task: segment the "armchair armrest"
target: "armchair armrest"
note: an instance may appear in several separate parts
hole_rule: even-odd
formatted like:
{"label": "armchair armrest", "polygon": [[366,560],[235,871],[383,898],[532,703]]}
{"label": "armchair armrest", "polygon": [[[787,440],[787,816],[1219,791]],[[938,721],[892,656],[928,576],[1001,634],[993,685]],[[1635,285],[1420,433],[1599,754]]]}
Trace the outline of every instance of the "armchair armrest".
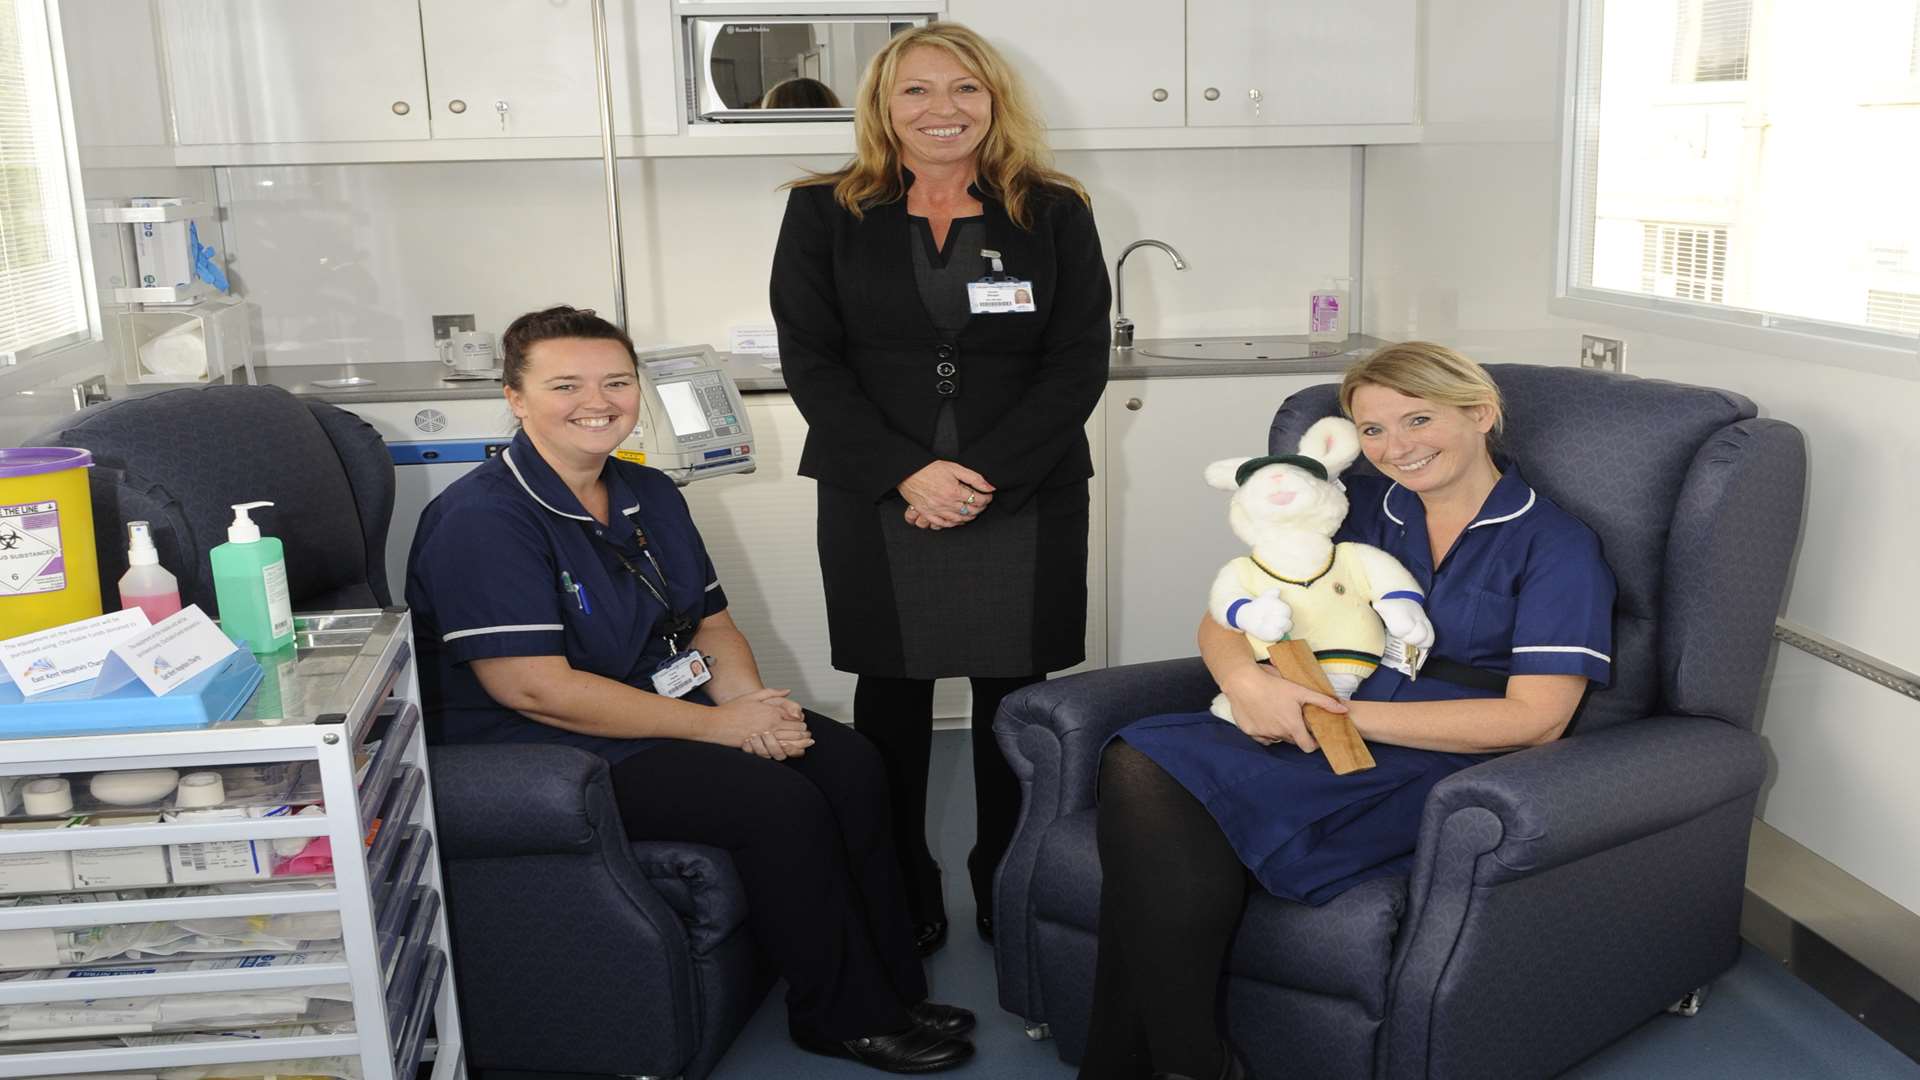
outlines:
{"label": "armchair armrest", "polygon": [[1490,885],[1540,872],[1632,841],[1694,819],[1731,800],[1751,796],[1765,777],[1765,756],[1759,740],[1749,732],[1719,720],[1666,716],[1625,724],[1500,757],[1445,778],[1428,796],[1421,832],[1421,871],[1440,848],[1440,835],[1453,814],[1479,806],[1497,817],[1499,841],[1478,871],[1477,884]]}
{"label": "armchair armrest", "polygon": [[[1389,1019],[1378,1076],[1385,1080],[1443,1075],[1553,1075],[1647,1018],[1681,994],[1710,981],[1737,959],[1742,886],[1754,803],[1766,769],[1760,738],[1729,723],[1706,718],[1664,716],[1630,722],[1500,757],[1444,778],[1428,796],[1412,873],[1409,901],[1389,977]],[[1513,994],[1515,972],[1528,972],[1523,993]],[[1516,1030],[1530,1033],[1525,1041],[1502,1037]]]}
{"label": "armchair armrest", "polygon": [[595,813],[587,792],[597,785],[607,790],[602,806],[613,806],[606,761],[582,749],[556,744],[496,743],[433,746],[430,757],[439,839],[444,859],[551,854],[583,854],[600,849],[599,830],[610,827],[624,832],[617,818],[609,820]]}
{"label": "armchair armrest", "polygon": [[997,740],[1018,778],[1030,788],[1022,825],[1037,809],[1046,821],[1094,805],[1099,753],[1109,737],[1133,721],[1158,714],[1204,710],[1219,689],[1198,657],[1122,666],[1055,679],[1026,688],[1005,700],[993,726]]}
{"label": "armchair armrest", "polygon": [[1047,830],[1058,818],[1094,806],[1100,750],[1113,733],[1135,720],[1158,714],[1205,709],[1218,688],[1198,657],[1112,668],[1056,679],[1026,687],[1004,700],[993,725],[997,742],[1022,786],[1021,816],[1011,844],[996,873],[994,899],[996,965],[1001,1006],[1035,1024],[1046,1019],[1031,937],[1030,892],[1036,859]]}

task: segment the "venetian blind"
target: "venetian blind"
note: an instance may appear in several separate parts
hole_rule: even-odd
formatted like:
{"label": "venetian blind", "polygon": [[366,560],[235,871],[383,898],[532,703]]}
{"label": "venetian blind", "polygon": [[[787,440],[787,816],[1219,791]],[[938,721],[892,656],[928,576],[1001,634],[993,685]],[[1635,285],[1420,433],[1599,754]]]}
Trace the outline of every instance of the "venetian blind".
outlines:
{"label": "venetian blind", "polygon": [[0,358],[75,339],[89,331],[86,303],[48,27],[43,0],[0,0]]}
{"label": "venetian blind", "polygon": [[1747,78],[1749,45],[1754,0],[1679,0],[1672,74],[1674,82],[1740,81]]}

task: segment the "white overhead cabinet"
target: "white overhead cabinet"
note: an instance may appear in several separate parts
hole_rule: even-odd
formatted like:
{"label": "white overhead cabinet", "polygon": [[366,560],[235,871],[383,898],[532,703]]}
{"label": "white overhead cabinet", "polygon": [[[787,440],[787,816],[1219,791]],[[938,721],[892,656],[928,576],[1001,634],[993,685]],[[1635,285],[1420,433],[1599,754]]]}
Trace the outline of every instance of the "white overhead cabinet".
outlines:
{"label": "white overhead cabinet", "polygon": [[1178,127],[1185,123],[1184,93],[1186,60],[1182,47],[1186,16],[1182,0],[986,0],[949,0],[947,17],[980,32],[1007,54],[1031,89],[1048,127],[1055,129]]}
{"label": "white overhead cabinet", "polygon": [[587,0],[500,0],[482,5],[466,0],[335,0],[322,4],[278,0],[159,0],[179,145],[185,146],[273,143],[317,143],[439,139],[498,139],[599,134],[591,13]]}
{"label": "white overhead cabinet", "polygon": [[525,0],[488,4],[483,11],[471,0],[419,0],[420,27],[424,36],[427,86],[432,106],[431,127],[434,138],[505,138],[535,136],[597,136],[599,131],[591,7],[587,0]]}
{"label": "white overhead cabinet", "polygon": [[412,0],[331,0],[323,4],[294,0],[160,0],[159,9],[179,145],[405,140],[429,138],[429,112],[419,12]]}
{"label": "white overhead cabinet", "polygon": [[1416,0],[1186,0],[1187,123],[1196,126],[1254,126],[1406,124],[1417,123]]}

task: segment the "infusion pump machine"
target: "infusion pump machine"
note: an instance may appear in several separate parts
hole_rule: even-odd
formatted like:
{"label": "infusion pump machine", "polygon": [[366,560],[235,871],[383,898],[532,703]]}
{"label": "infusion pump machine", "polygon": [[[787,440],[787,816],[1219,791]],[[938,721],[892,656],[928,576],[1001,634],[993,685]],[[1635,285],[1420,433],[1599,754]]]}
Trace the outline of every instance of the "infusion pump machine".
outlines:
{"label": "infusion pump machine", "polygon": [[706,345],[645,350],[638,353],[642,392],[639,421],[634,433],[616,452],[616,456],[659,469],[680,485],[714,476],[755,471],[751,428],[738,386]]}

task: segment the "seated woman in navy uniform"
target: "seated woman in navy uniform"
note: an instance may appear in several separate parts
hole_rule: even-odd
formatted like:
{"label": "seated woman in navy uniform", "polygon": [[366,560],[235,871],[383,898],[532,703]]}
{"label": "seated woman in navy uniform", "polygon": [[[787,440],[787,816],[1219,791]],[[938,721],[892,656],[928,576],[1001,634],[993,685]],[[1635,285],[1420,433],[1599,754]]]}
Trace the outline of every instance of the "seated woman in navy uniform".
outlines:
{"label": "seated woman in navy uniform", "polygon": [[[1436,637],[1432,657],[1413,679],[1382,664],[1345,704],[1289,682],[1251,657],[1242,635],[1204,616],[1199,633],[1202,656],[1231,704],[1235,725],[1201,713],[1146,718],[1122,730],[1104,753],[1099,783],[1098,844],[1103,872],[1092,1029],[1082,1077],[1244,1077],[1245,1069],[1216,1027],[1217,985],[1251,883],[1283,898],[1316,905],[1367,879],[1408,873],[1427,794],[1444,776],[1509,750],[1551,742],[1563,733],[1588,686],[1609,680],[1614,580],[1593,531],[1530,487],[1513,464],[1492,453],[1503,419],[1499,389],[1476,363],[1440,345],[1410,343],[1384,348],[1351,369],[1340,387],[1341,405],[1358,427],[1363,453],[1383,476],[1347,476],[1350,510],[1337,539],[1371,544],[1396,556],[1420,583]],[[1349,715],[1378,762],[1371,770],[1335,776],[1315,748],[1300,711],[1308,703]]]}
{"label": "seated woman in navy uniform", "polygon": [[748,895],[748,923],[758,945],[788,981],[789,1031],[802,1046],[890,1071],[937,1071],[970,1058],[971,1013],[929,1001],[889,831],[888,790],[877,752],[862,736],[763,686],[750,646],[727,613],[727,599],[683,498],[665,474],[608,456],[635,427],[640,396],[634,347],[622,331],[588,311],[558,307],[517,318],[503,337],[505,396],[521,426],[509,447],[453,484],[424,510],[411,553],[406,594],[415,616],[431,739],[444,742],[559,742],[604,756],[629,838],[693,841],[727,849]]}

